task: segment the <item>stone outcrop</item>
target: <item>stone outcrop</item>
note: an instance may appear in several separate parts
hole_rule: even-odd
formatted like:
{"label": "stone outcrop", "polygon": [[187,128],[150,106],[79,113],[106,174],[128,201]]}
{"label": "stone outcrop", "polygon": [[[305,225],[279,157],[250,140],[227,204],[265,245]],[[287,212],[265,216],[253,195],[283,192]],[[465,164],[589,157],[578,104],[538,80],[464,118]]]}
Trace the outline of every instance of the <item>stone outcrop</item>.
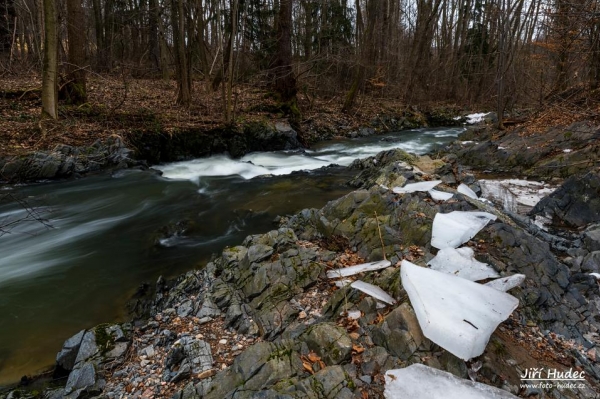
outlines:
{"label": "stone outcrop", "polygon": [[146,162],[132,159],[132,151],[125,147],[122,139],[115,135],[104,141],[96,141],[92,146],[79,148],[65,145],[58,145],[50,152],[36,152],[28,155],[9,157],[0,159],[0,181],[7,181],[11,182],[56,179],[81,176],[109,168],[120,169],[136,167],[141,168],[147,168]]}
{"label": "stone outcrop", "polygon": [[575,174],[582,174],[598,166],[598,161],[600,154],[600,129],[597,124],[587,121],[573,123],[568,126],[553,127],[542,133],[531,134],[530,132],[520,130],[500,132],[496,131],[491,128],[478,126],[470,129],[465,133],[461,134],[460,140],[445,150],[449,153],[454,153],[462,164],[481,170],[496,173],[510,173],[516,175],[524,175],[543,178],[566,178]]}
{"label": "stone outcrop", "polygon": [[540,215],[549,220],[555,225],[578,228],[584,227],[592,223],[596,223],[600,222],[600,170],[589,172],[583,175],[577,175],[569,177],[556,191],[544,198],[528,213],[532,216]]}

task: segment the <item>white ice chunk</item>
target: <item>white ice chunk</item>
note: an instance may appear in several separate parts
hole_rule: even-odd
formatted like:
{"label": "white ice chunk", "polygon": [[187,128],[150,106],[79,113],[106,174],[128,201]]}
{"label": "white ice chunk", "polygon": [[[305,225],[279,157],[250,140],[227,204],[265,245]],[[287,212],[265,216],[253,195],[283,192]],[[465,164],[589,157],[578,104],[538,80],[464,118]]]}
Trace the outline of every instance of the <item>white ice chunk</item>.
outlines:
{"label": "white ice chunk", "polygon": [[393,192],[398,194],[405,193],[411,193],[419,191],[429,191],[442,182],[441,180],[436,180],[434,181],[426,181],[408,184],[403,187],[394,187]]}
{"label": "white ice chunk", "polygon": [[600,273],[589,273],[590,275],[594,277],[598,280],[600,280]]}
{"label": "white ice chunk", "polygon": [[428,191],[432,199],[436,201],[445,201],[453,197],[453,194],[437,190],[432,189]]}
{"label": "white ice chunk", "polygon": [[568,153],[572,152],[572,149],[564,149],[563,151],[564,153]]}
{"label": "white ice chunk", "polygon": [[506,293],[494,289],[462,278],[415,265],[403,259],[401,266],[401,274],[402,284],[408,295],[424,335],[432,341],[463,360],[468,360],[483,353],[492,333],[501,322],[510,316],[519,303],[516,298]]}
{"label": "white ice chunk", "polygon": [[510,276],[500,278],[489,282],[485,284],[487,286],[503,292],[505,292],[522,284],[526,277],[525,275],[521,274],[515,274]]}
{"label": "white ice chunk", "polygon": [[389,370],[385,373],[385,381],[384,398],[391,399],[409,398],[414,399],[516,399],[518,398],[507,391],[481,383],[459,378],[450,373],[419,364],[414,364],[406,368]]}
{"label": "white ice chunk", "polygon": [[428,264],[434,270],[457,276],[472,281],[477,281],[489,278],[501,277],[490,265],[477,261],[474,257],[474,250],[468,247],[464,247],[456,249],[450,247],[439,250],[436,257],[430,260]]}
{"label": "white ice chunk", "polygon": [[490,113],[473,113],[475,114],[470,114],[465,116],[465,117],[467,120],[466,124],[474,124],[480,122],[484,119],[484,117],[488,115]]}
{"label": "white ice chunk", "polygon": [[496,216],[485,212],[472,212],[455,211],[445,214],[437,213],[433,221],[431,245],[436,248],[440,249],[449,247],[456,248],[472,238],[490,221],[496,220]]}
{"label": "white ice chunk", "polygon": [[351,288],[352,287],[361,291],[379,300],[387,303],[392,304],[396,303],[396,300],[380,288],[380,287],[358,280],[351,284]]}
{"label": "white ice chunk", "polygon": [[348,310],[347,317],[350,319],[354,320],[359,319],[362,315],[361,311],[359,310],[350,310],[349,312]]}
{"label": "white ice chunk", "polygon": [[342,288],[352,283],[352,280],[350,279],[341,279],[343,280],[339,280],[335,281],[335,285],[340,288]]}
{"label": "white ice chunk", "polygon": [[458,192],[474,199],[478,199],[478,197],[474,191],[465,184],[463,183],[462,183],[458,186],[457,190]]}
{"label": "white ice chunk", "polygon": [[352,276],[362,272],[368,271],[372,271],[381,269],[389,267],[391,264],[391,262],[387,260],[381,260],[383,261],[372,262],[356,265],[350,267],[331,270],[327,272],[327,278],[335,278]]}

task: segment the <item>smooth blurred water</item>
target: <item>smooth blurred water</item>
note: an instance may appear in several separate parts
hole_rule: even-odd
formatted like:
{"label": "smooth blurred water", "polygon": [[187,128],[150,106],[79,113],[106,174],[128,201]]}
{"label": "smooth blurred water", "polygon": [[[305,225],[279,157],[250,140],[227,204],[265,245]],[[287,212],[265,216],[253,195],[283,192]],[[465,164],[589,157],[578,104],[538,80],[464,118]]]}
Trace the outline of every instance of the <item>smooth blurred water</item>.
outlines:
{"label": "smooth blurred water", "polygon": [[[226,246],[239,244],[247,235],[267,231],[277,226],[272,222],[277,215],[292,214],[304,208],[319,207],[351,190],[344,184],[354,174],[343,168],[317,169],[332,164],[347,165],[355,159],[373,155],[382,150],[398,147],[417,153],[424,153],[455,138],[463,129],[437,129],[408,131],[353,140],[341,140],[321,144],[306,152],[282,152],[250,154],[239,160],[219,156],[158,166],[165,174],[161,177],[149,172],[123,171],[113,175],[104,174],[73,181],[1,188],[0,193],[0,226],[6,226],[0,237],[0,386],[51,365],[64,340],[84,328],[125,318],[124,307],[126,301],[142,282],[154,282],[161,275],[172,277],[191,269],[203,267],[211,255]],[[28,219],[27,211],[9,197],[21,198],[48,222],[44,224]],[[165,227],[186,219],[189,233],[183,235],[165,234]],[[300,170],[314,170],[309,173],[291,173]],[[20,219],[26,219],[20,223],[10,224]]]}

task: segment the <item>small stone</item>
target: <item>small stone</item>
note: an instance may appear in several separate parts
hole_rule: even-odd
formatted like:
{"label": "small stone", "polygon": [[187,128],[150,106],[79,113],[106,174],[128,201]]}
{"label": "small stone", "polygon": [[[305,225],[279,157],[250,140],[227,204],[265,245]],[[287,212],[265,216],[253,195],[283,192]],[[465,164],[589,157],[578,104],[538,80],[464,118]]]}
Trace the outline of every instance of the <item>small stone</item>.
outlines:
{"label": "small stone", "polygon": [[204,335],[200,333],[196,335],[195,338],[198,339],[203,339],[204,337]]}
{"label": "small stone", "polygon": [[217,342],[222,345],[223,345],[227,344],[227,340],[226,339],[222,339]]}
{"label": "small stone", "polygon": [[361,381],[362,381],[367,384],[371,384],[372,380],[372,377],[367,375],[362,375],[364,376],[359,377]]}
{"label": "small stone", "polygon": [[349,337],[353,340],[358,340],[360,336],[360,334],[356,332],[353,332],[349,334]]}
{"label": "small stone", "polygon": [[304,319],[308,316],[307,315],[305,311],[301,311],[298,316],[299,319]]}

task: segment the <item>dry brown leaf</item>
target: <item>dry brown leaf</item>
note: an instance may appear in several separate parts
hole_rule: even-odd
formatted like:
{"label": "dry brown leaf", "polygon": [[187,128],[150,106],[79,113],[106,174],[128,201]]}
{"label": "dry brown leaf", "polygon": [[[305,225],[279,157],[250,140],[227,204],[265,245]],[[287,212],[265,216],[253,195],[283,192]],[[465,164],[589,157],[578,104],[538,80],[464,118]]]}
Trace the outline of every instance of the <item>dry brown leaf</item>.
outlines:
{"label": "dry brown leaf", "polygon": [[321,359],[315,352],[311,351],[308,355],[307,357],[310,362],[314,363],[320,360]]}
{"label": "dry brown leaf", "polygon": [[303,368],[311,374],[314,374],[314,371],[312,366],[309,362],[303,361]]}

